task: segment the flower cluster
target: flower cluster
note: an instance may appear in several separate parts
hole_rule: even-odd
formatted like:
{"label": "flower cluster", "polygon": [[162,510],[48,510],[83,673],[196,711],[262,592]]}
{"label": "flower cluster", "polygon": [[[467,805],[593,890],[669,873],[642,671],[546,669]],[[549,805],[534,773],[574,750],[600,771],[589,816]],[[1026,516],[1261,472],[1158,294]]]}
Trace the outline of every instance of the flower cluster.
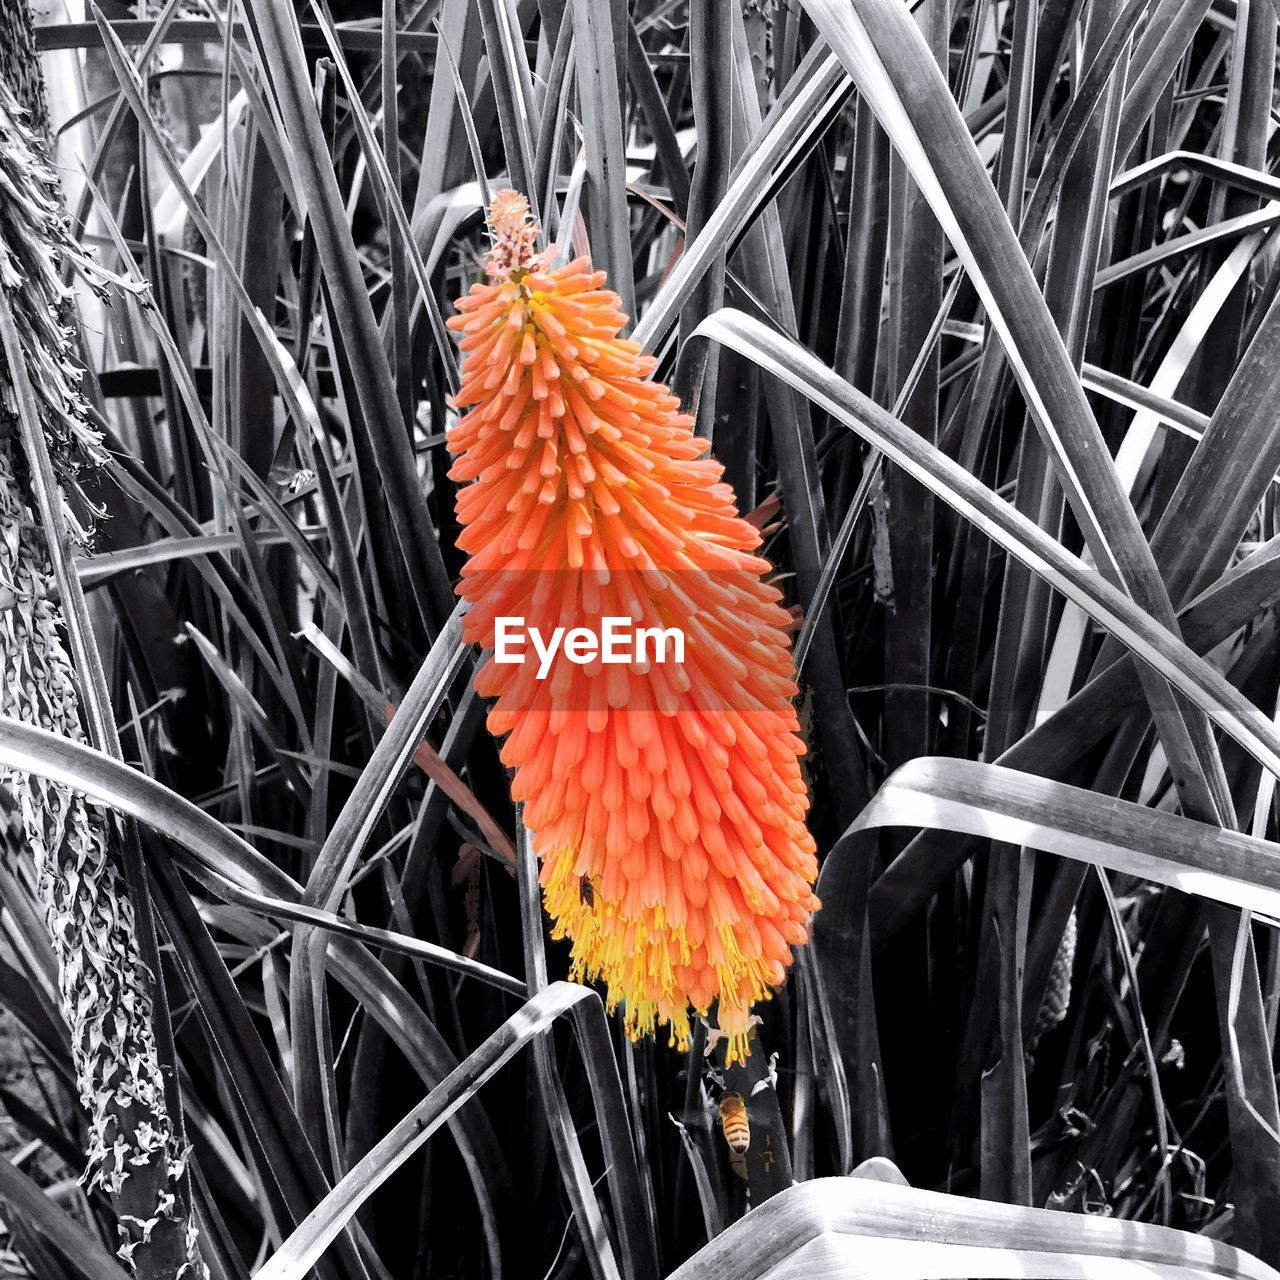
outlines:
{"label": "flower cluster", "polygon": [[537,233],[523,196],[504,190],[489,210],[493,241],[484,279],[459,301],[450,325],[461,337],[463,376],[455,406],[465,411],[448,433],[466,564],[459,590],[469,603],[466,638],[492,650],[498,617],[516,616],[548,633],[618,617],[684,634],[690,650],[679,666],[558,661],[543,683],[531,667],[486,661],[477,678],[477,691],[496,700],[489,717],[532,836],[554,936],[571,938],[575,975],[605,981],[610,1007],[623,1003],[627,1030],[634,1038],[667,1023],[678,1046],[687,1047],[691,1012],[715,1015],[731,1060],[746,1056],[752,1007],[783,982],[793,947],[807,940],[817,866],[807,811],[785,611],[753,527],[738,516],[731,490],[673,395],[651,377],[656,362],[620,334],[627,317],[586,258],[556,266],[554,252],[536,252]]}

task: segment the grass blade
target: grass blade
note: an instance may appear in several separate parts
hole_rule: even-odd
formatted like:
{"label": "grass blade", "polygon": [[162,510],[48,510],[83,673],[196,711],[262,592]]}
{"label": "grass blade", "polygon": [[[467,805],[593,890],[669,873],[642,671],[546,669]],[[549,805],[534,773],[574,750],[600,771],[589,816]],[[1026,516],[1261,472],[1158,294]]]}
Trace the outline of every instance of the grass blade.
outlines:
{"label": "grass blade", "polygon": [[573,0],[565,15],[572,14],[579,104],[587,159],[587,187],[594,262],[608,270],[611,286],[619,295],[624,313],[636,316],[629,214],[626,196],[626,160],[623,134],[622,103],[613,16],[615,6],[591,0]]}

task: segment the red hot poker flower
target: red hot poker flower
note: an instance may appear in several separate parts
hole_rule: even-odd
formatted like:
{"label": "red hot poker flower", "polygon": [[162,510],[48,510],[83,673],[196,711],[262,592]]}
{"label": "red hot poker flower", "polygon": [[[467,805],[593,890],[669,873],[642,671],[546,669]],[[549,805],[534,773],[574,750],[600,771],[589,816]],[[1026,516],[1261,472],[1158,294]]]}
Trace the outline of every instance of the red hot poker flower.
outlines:
{"label": "red hot poker flower", "polygon": [[[509,189],[496,195],[488,218],[494,236],[484,279],[459,300],[449,327],[460,334],[465,362],[456,406],[467,411],[448,433],[464,551],[470,556],[459,590],[471,606],[465,622],[466,639],[497,652],[480,668],[476,689],[497,701],[487,720],[515,774],[513,795],[524,802],[554,936],[571,938],[574,976],[604,980],[610,1007],[624,1003],[627,1033],[636,1038],[666,1022],[678,1047],[687,1048],[690,1009],[706,1017],[714,1001],[731,1062],[746,1056],[751,1007],[783,982],[793,946],[806,942],[817,867],[799,758],[804,750],[792,701],[796,692],[780,593],[767,581],[758,532],[737,515],[732,492],[668,388],[650,379],[656,362],[621,334],[620,301],[585,257],[556,267],[554,251],[535,252],[537,232],[524,197]],[[500,647],[511,620],[520,620],[530,638],[577,626],[600,638],[607,619],[684,637],[683,660],[664,662],[658,649],[608,663],[604,649],[572,655],[573,632],[558,653],[516,662]]]}

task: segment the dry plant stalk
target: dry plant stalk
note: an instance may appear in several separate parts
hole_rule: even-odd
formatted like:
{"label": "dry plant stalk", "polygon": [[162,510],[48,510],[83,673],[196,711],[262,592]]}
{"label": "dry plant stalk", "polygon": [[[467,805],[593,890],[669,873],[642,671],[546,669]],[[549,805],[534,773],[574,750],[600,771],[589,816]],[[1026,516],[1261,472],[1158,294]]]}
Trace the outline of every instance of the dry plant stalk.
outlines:
{"label": "dry plant stalk", "polygon": [[29,126],[37,137],[43,138],[48,135],[49,123],[44,81],[35,45],[34,31],[26,0],[0,0],[0,82],[7,86],[26,113]]}
{"label": "dry plant stalk", "polygon": [[[0,786],[14,798],[57,965],[63,1013],[70,1028],[80,1099],[88,1118],[87,1183],[111,1195],[122,1234],[118,1254],[129,1263],[156,1235],[178,1233],[183,1271],[200,1271],[193,1222],[182,1221],[176,1189],[187,1163],[166,1107],[164,1082],[152,1027],[151,977],[139,952],[133,909],[111,844],[119,831],[107,813],[70,788],[33,776],[0,769]],[[99,464],[103,455],[79,391],[70,320],[71,293],[59,280],[59,264],[73,249],[62,212],[56,173],[8,85],[0,83],[0,278],[18,335],[45,440],[62,490],[74,490],[79,467]],[[0,713],[78,741],[83,739],[76,679],[64,640],[64,623],[19,433],[17,389],[6,360],[0,358]],[[69,527],[77,527],[64,501]]]}

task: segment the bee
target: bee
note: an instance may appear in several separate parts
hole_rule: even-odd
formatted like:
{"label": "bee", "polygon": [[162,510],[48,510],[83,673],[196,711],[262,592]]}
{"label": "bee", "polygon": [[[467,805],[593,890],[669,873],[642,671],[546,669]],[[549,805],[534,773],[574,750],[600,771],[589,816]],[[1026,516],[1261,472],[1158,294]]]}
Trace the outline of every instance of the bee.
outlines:
{"label": "bee", "polygon": [[579,892],[580,902],[591,910],[595,905],[595,897],[593,884],[589,876],[582,874],[579,879]]}
{"label": "bee", "polygon": [[272,469],[271,476],[284,490],[290,496],[297,496],[310,486],[315,484],[317,479],[315,471],[309,468],[295,470],[283,467]]}
{"label": "bee", "polygon": [[729,1092],[724,1094],[719,1103],[719,1111],[724,1139],[731,1151],[739,1155],[745,1154],[750,1145],[750,1128],[747,1107],[742,1095],[736,1092]]}

